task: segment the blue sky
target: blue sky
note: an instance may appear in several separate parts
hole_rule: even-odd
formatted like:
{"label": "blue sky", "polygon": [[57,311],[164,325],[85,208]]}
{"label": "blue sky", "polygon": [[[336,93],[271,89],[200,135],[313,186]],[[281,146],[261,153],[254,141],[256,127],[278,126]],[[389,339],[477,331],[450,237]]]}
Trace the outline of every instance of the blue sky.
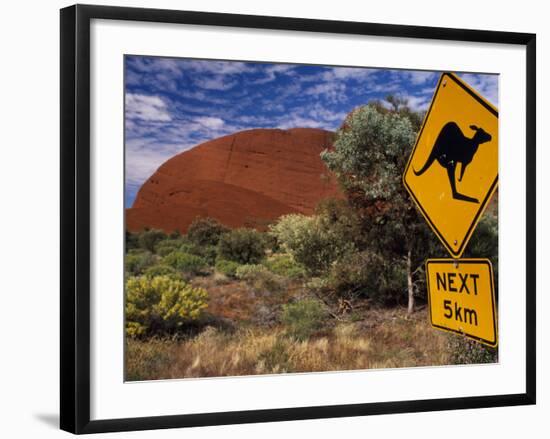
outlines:
{"label": "blue sky", "polygon": [[[208,140],[238,131],[255,128],[274,128],[313,127],[336,131],[345,117],[352,109],[373,99],[382,99],[389,94],[398,95],[408,100],[410,107],[416,110],[426,110],[440,75],[435,72],[341,67],[324,67],[303,65],[202,60],[137,56],[125,56],[126,183],[125,188],[125,205],[130,208],[140,186],[162,163],[174,155]],[[462,78],[498,106],[498,77],[493,75],[462,74]]]}

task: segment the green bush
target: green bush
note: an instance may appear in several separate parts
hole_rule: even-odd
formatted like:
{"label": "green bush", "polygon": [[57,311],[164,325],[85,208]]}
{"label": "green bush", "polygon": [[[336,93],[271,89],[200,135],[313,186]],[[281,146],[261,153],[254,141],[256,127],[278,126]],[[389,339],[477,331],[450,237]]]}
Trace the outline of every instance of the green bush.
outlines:
{"label": "green bush", "polygon": [[195,275],[204,273],[207,266],[207,262],[201,257],[179,251],[174,251],[163,258],[163,263],[170,266],[175,269],[182,272]]}
{"label": "green bush", "polygon": [[296,262],[292,255],[288,254],[274,254],[265,261],[264,264],[272,273],[292,279],[300,278],[305,275],[305,268],[300,264]]}
{"label": "green bush", "polygon": [[190,242],[199,246],[211,245],[216,247],[222,235],[230,231],[229,229],[213,218],[196,218],[191,224],[188,229],[187,236]]}
{"label": "green bush", "polygon": [[168,240],[163,240],[156,243],[155,248],[155,253],[163,257],[174,251],[178,250],[182,246],[183,242],[181,239],[166,239]]}
{"label": "green bush", "polygon": [[144,271],[144,274],[149,277],[164,276],[162,275],[171,276],[176,276],[177,274],[176,270],[172,267],[168,265],[162,264],[156,264],[152,266],[151,266]]}
{"label": "green bush", "polygon": [[257,264],[246,264],[237,268],[236,273],[236,277],[247,282],[256,292],[268,292],[273,293],[281,291],[284,287],[284,281],[278,276],[270,272],[265,266]]}
{"label": "green bush", "polygon": [[173,231],[168,235],[170,239],[176,240],[181,238],[182,236],[180,231],[176,229],[176,230]]}
{"label": "green bush", "polygon": [[126,252],[133,249],[139,248],[138,235],[127,230],[126,229],[125,236],[125,246]]}
{"label": "green bush", "polygon": [[254,264],[259,262],[265,257],[265,242],[261,233],[253,229],[239,228],[223,235],[220,239],[218,245],[218,256],[222,259],[231,260],[243,264]]}
{"label": "green bush", "polygon": [[141,274],[144,270],[151,266],[155,263],[155,258],[150,252],[139,249],[135,249],[129,251],[125,256],[125,271],[130,274],[135,275]]}
{"label": "green bush", "polygon": [[308,216],[297,214],[289,214],[280,218],[278,222],[270,227],[270,233],[275,236],[283,249],[292,255],[297,262],[305,267],[310,275],[318,275],[326,271],[337,260],[354,248],[354,243],[346,236],[342,234],[340,229],[332,227],[331,221],[323,216]]}
{"label": "green bush", "polygon": [[498,361],[498,349],[487,346],[460,335],[448,334],[448,346],[451,353],[451,364],[473,364],[494,363]]}
{"label": "green bush", "polygon": [[189,253],[199,256],[205,260],[209,266],[214,266],[217,258],[218,251],[216,246],[211,245],[207,245],[201,246],[195,245],[190,249]]}
{"label": "green bush", "polygon": [[131,337],[140,337],[174,332],[186,323],[199,319],[203,311],[207,307],[208,295],[204,289],[192,287],[184,281],[165,276],[150,277],[145,276],[131,277],[126,281],[126,305],[125,309],[126,327],[126,334]]}
{"label": "green bush", "polygon": [[297,302],[284,305],[281,318],[286,327],[286,334],[291,337],[301,341],[307,339],[323,328],[328,313],[322,303],[317,300],[311,299],[304,299]]}
{"label": "green bush", "polygon": [[236,277],[236,273],[237,269],[241,266],[236,262],[222,259],[218,259],[216,262],[215,267],[216,271],[225,275],[229,277]]}
{"label": "green bush", "polygon": [[489,258],[492,264],[494,275],[494,280],[497,296],[498,298],[498,221],[497,217],[486,213],[479,222],[465,251],[465,257],[482,258]]}
{"label": "green bush", "polygon": [[138,239],[139,245],[140,247],[149,251],[153,253],[155,251],[155,247],[157,243],[167,238],[166,234],[162,230],[153,229],[147,230],[140,233]]}
{"label": "green bush", "polygon": [[326,283],[327,289],[333,292],[339,297],[350,299],[358,297],[368,298],[380,304],[393,305],[403,297],[407,282],[405,265],[389,261],[377,254],[367,251],[349,253],[331,267]]}
{"label": "green bush", "polygon": [[243,280],[253,280],[257,277],[262,273],[264,273],[268,271],[266,267],[262,265],[258,264],[245,264],[239,266],[236,270],[236,278]]}

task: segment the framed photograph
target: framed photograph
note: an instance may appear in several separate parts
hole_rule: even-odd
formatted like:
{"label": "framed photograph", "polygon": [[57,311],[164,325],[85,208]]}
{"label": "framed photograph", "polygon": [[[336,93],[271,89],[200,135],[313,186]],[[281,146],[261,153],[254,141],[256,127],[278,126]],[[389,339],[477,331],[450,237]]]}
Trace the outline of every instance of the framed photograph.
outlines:
{"label": "framed photograph", "polygon": [[73,434],[535,404],[535,34],[197,12],[76,5],[61,10],[61,428]]}

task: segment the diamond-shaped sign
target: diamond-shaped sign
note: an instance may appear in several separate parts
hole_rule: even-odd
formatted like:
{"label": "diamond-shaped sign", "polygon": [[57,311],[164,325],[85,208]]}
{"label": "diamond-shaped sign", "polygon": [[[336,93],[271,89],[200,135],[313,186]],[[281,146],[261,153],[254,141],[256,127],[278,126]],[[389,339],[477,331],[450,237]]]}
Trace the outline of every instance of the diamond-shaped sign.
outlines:
{"label": "diamond-shaped sign", "polygon": [[460,258],[475,228],[497,187],[498,181],[498,110],[456,75],[444,72],[441,77],[403,176],[404,185],[430,226],[454,258]]}

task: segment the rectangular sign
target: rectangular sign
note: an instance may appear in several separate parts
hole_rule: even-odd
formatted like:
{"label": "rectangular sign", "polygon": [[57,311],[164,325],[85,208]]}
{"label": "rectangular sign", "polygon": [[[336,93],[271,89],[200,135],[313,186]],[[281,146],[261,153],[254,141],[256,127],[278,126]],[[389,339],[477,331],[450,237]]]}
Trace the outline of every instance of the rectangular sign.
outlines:
{"label": "rectangular sign", "polygon": [[426,265],[427,285],[431,323],[434,328],[458,333],[485,344],[494,347],[498,345],[496,309],[492,263],[487,259],[428,259]]}

